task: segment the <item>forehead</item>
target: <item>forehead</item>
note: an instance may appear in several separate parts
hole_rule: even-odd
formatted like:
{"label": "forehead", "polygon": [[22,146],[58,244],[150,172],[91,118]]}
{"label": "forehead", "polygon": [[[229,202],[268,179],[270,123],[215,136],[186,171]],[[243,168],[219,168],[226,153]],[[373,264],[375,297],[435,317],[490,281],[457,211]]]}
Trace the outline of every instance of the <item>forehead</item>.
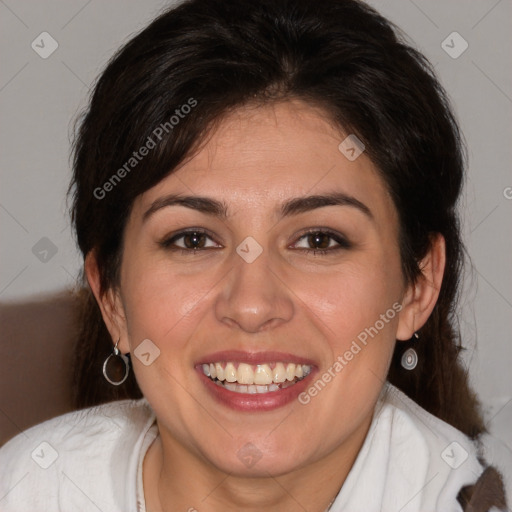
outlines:
{"label": "forehead", "polygon": [[261,211],[275,206],[288,198],[337,191],[353,196],[377,211],[377,215],[388,217],[393,214],[393,206],[385,184],[374,165],[364,152],[351,162],[339,148],[340,143],[349,135],[335,126],[324,111],[296,99],[262,106],[249,105],[237,109],[220,119],[198,151],[175,171],[137,199],[138,207],[142,209],[149,207],[153,201],[168,193],[208,196],[221,200],[231,206],[233,211],[249,212],[252,207]]}

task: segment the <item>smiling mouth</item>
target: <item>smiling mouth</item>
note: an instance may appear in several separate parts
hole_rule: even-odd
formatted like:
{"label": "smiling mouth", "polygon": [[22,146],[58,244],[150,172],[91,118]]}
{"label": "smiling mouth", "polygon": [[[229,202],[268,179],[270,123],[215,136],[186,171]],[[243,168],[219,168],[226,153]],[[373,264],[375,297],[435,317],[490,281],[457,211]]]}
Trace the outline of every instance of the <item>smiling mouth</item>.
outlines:
{"label": "smiling mouth", "polygon": [[233,362],[216,362],[214,363],[205,363],[201,365],[203,374],[219,386],[236,393],[255,394],[261,394],[275,392],[292,386],[309,375],[311,371],[311,365],[277,362],[261,364],[252,364]]}

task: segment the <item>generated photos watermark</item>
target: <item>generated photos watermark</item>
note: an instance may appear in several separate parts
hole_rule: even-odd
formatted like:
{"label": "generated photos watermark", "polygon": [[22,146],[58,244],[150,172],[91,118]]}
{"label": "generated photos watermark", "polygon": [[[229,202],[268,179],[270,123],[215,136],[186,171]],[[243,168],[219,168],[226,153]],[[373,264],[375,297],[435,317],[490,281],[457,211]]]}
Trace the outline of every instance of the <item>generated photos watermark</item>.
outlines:
{"label": "generated photos watermark", "polygon": [[338,355],[334,363],[305,391],[299,394],[298,400],[302,405],[306,405],[340,373],[369,342],[369,338],[373,339],[403,308],[400,303],[394,303],[385,313],[381,314],[378,320],[371,326],[366,328],[358,334],[357,339],[353,340],[349,348],[343,354]]}
{"label": "generated photos watermark", "polygon": [[161,141],[165,134],[169,134],[197,105],[197,100],[191,97],[182,105],[174,111],[175,113],[166,122],[162,123],[152,131],[152,135],[148,136],[145,142],[138,150],[133,152],[131,157],[107,180],[101,186],[94,189],[93,194],[96,199],[101,200],[119,184],[157,145]]}

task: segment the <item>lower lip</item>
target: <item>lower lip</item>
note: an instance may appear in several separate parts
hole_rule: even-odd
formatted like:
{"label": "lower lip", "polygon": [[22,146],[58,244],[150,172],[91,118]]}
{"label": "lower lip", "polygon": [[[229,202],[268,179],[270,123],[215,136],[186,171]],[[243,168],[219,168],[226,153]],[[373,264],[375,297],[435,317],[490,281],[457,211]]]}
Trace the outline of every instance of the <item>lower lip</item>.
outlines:
{"label": "lower lip", "polygon": [[284,406],[297,399],[298,395],[302,392],[309,386],[309,382],[313,372],[293,385],[286,388],[271,392],[256,394],[251,394],[234,392],[227,389],[223,386],[219,386],[202,372],[202,368],[198,367],[197,370],[202,381],[208,390],[217,401],[233,409],[241,411],[270,411]]}

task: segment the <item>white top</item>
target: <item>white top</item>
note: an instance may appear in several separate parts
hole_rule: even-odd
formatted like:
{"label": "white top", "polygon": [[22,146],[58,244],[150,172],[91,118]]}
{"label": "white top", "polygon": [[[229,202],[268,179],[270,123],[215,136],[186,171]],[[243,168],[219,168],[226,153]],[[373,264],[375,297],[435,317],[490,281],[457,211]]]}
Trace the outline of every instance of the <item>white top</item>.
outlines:
{"label": "white top", "polygon": [[[0,449],[0,511],[5,512],[65,511],[146,512],[142,481],[142,463],[147,449],[158,434],[154,413],[145,399],[119,401],[63,415],[31,428],[17,436]],[[379,398],[368,434],[344,485],[330,508],[330,512],[463,512],[456,498],[462,486],[474,484],[484,469],[476,458],[479,454],[475,444],[461,432],[428,413],[391,384],[386,383]]]}

